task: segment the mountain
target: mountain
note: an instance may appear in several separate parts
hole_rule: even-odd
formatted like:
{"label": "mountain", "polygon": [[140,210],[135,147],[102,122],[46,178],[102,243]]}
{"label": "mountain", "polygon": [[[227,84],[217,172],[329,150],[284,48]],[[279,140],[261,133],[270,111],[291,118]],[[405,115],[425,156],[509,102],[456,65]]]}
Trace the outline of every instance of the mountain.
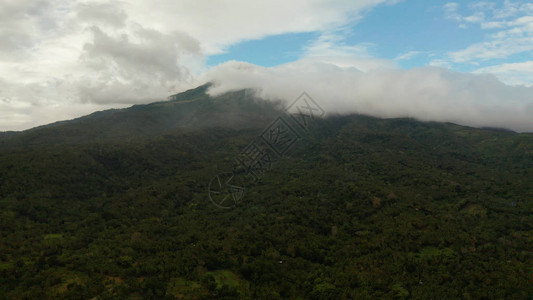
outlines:
{"label": "mountain", "polygon": [[[297,116],[286,114],[280,104],[256,99],[250,91],[237,91],[211,98],[206,94],[209,84],[171,97],[169,101],[95,113],[85,117],[0,136],[0,299],[265,299],[527,299],[533,294],[532,213],[533,135],[500,130],[471,128],[447,123],[420,122],[412,119],[381,119],[358,115],[308,119],[304,127]],[[254,157],[254,168],[242,170],[238,163]]]}
{"label": "mountain", "polygon": [[226,94],[215,98],[208,97],[205,93],[210,84],[206,84],[195,89],[190,90],[178,95],[173,95],[174,100],[154,103],[146,105],[136,105],[126,109],[116,109],[97,112],[90,115],[69,121],[64,121],[42,126],[16,134],[11,133],[8,137],[13,137],[9,144],[17,144],[22,146],[48,144],[73,143],[85,143],[93,141],[143,137],[175,132],[189,132],[212,127],[238,128],[243,126],[252,127],[265,120],[275,112],[274,104],[258,99],[253,99],[250,92],[245,90]]}

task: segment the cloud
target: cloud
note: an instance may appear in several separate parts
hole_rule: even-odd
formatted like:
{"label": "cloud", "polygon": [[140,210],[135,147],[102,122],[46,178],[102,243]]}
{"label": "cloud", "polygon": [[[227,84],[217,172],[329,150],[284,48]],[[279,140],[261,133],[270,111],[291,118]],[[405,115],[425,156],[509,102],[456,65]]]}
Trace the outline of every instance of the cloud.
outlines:
{"label": "cloud", "polygon": [[[10,130],[19,130],[22,128],[29,128],[58,121],[83,116],[99,110],[124,107],[127,105],[107,104],[81,103],[73,100],[77,92],[70,84],[63,84],[59,81],[42,84],[36,83],[27,83],[13,82],[0,77],[0,127],[3,131]],[[64,101],[56,101],[59,98]]]}
{"label": "cloud", "polygon": [[[76,0],[4,0],[0,5],[0,99],[10,99],[2,103],[3,124],[0,129],[23,129],[47,122],[58,114],[45,115],[44,107],[73,107],[73,111],[83,111],[74,107],[104,108],[111,104],[119,106],[165,99],[167,95],[191,86],[195,76],[206,71],[205,61],[207,56],[223,52],[230,46],[246,40],[257,39],[277,34],[309,32],[332,33],[358,21],[364,13],[377,5],[396,3],[390,0],[360,0],[356,1],[336,0],[253,1],[247,0],[194,1],[140,0],[98,0],[94,1]],[[387,62],[365,56],[350,58],[346,55],[337,59],[332,54],[329,60],[362,67],[364,63],[370,69]],[[352,55],[358,46],[336,48]],[[309,59],[317,59],[310,51]]]}
{"label": "cloud", "polygon": [[96,2],[91,2],[87,3],[80,3],[77,8],[77,18],[79,21],[86,22],[90,24],[103,24],[114,27],[120,28],[126,26],[127,15],[125,11],[115,2],[98,3]]}
{"label": "cloud", "polygon": [[533,61],[525,61],[527,62],[513,63],[509,63],[491,66],[478,69],[474,71],[474,73],[481,74],[493,74],[498,77],[501,81],[511,85],[522,85],[531,87],[533,82]]}
{"label": "cloud", "polygon": [[533,18],[531,15],[533,12],[533,5],[528,3],[505,1],[502,6],[498,7],[492,3],[483,2],[476,5],[470,6],[474,11],[472,15],[466,17],[458,14],[458,5],[454,5],[446,4],[443,9],[447,18],[455,20],[462,26],[466,26],[466,23],[474,23],[479,24],[481,29],[495,31],[489,34],[484,42],[474,44],[469,46],[464,49],[447,53],[450,60],[456,63],[473,63],[485,61],[493,59],[505,59],[513,55],[533,51]]}
{"label": "cloud", "polygon": [[484,21],[485,17],[484,13],[480,12],[478,12],[474,14],[466,17],[464,17],[464,21],[470,23],[482,23],[480,22]]}
{"label": "cloud", "polygon": [[503,22],[492,21],[488,22],[484,22],[481,24],[481,28],[484,29],[494,29],[501,28],[505,26],[505,23]]}
{"label": "cloud", "polygon": [[514,2],[509,0],[505,0],[502,8],[493,8],[494,13],[494,17],[498,19],[504,19],[515,15],[521,11],[521,7],[523,6],[523,7],[527,8],[527,4],[522,4],[519,2]]}
{"label": "cloud", "polygon": [[429,62],[429,66],[435,67],[439,67],[443,68],[450,69],[452,68],[452,64],[447,60],[443,59],[433,59]]}
{"label": "cloud", "polygon": [[186,54],[199,55],[200,46],[198,41],[186,34],[179,32],[163,33],[137,25],[130,32],[112,36],[103,31],[100,27],[93,26],[90,30],[94,35],[93,41],[85,44],[81,57],[81,62],[88,68],[99,74],[97,78],[83,78],[80,93],[83,101],[99,103],[130,103],[136,100],[140,101],[152,97],[161,99],[170,93],[176,81],[188,79],[189,71],[180,62],[180,54]]}
{"label": "cloud", "polygon": [[492,75],[458,73],[440,68],[429,67],[406,70],[372,70],[364,73],[354,68],[343,68],[332,64],[306,61],[305,60],[274,67],[267,68],[236,61],[226,63],[211,70],[204,78],[217,83],[209,90],[213,96],[227,91],[248,88],[255,89],[261,98],[289,101],[294,99],[303,91],[307,92],[330,114],[358,113],[387,118],[400,117],[410,117],[426,121],[454,122],[459,124],[482,127],[487,126],[508,128],[519,131],[533,131],[533,88],[507,86]]}
{"label": "cloud", "polygon": [[[530,87],[508,87],[492,76],[455,73],[437,68],[425,68],[406,71],[399,70],[396,61],[410,58],[419,53],[411,52],[392,60],[377,58],[371,55],[374,45],[366,43],[346,44],[347,28],[360,21],[364,14],[376,6],[399,2],[394,0],[293,0],[252,1],[248,0],[193,1],[141,0],[110,1],[60,0],[5,0],[0,5],[0,130],[23,129],[61,119],[68,119],[98,110],[165,99],[167,95],[212,80],[219,82],[212,92],[241,88],[257,88],[267,98],[292,99],[304,89],[326,102],[325,107],[331,113],[359,112],[383,117],[410,116],[425,120],[452,121],[468,125],[511,127],[518,130],[532,128],[523,112],[530,112]],[[450,17],[462,24],[478,24],[493,29],[488,41],[450,54],[448,59],[436,58],[431,63],[446,67],[452,61],[474,62],[531,50],[532,5],[506,1],[502,7],[487,4],[470,7],[474,11],[466,16],[459,14],[459,3],[449,3],[445,7]],[[230,46],[243,41],[263,38],[271,35],[303,32],[319,32],[319,38],[302,50],[301,59],[296,62],[272,68],[265,68],[239,62],[231,62],[206,71],[206,56],[222,53]],[[510,80],[511,69],[525,73],[525,67],[515,65],[477,71],[495,73],[503,80]]]}
{"label": "cloud", "polygon": [[12,0],[7,0],[0,3],[0,61],[4,61],[10,59],[27,57],[34,46],[55,31],[59,25],[62,13],[54,9],[53,5],[46,1],[39,0],[35,1],[31,0],[22,0],[18,1]]}
{"label": "cloud", "polygon": [[462,16],[458,13],[459,8],[459,4],[455,2],[448,2],[450,3],[446,3],[443,7],[445,13],[445,17],[448,19],[460,22],[462,20]]}
{"label": "cloud", "polygon": [[189,33],[202,42],[203,50],[206,55],[218,54],[222,52],[229,46],[245,40],[259,39],[271,35],[304,32],[328,32],[358,21],[364,12],[380,4],[393,3],[397,1],[379,0],[361,0],[357,1],[335,0],[298,0],[288,1],[282,0],[260,1],[240,0],[200,1],[176,1],[156,0],[148,2],[143,0],[133,0],[128,3],[130,17],[142,24],[151,23],[155,29],[171,28]]}
{"label": "cloud", "polygon": [[356,68],[362,71],[366,71],[374,69],[389,68],[396,68],[397,66],[395,62],[389,60],[376,58],[369,54],[368,49],[372,47],[372,44],[364,43],[353,45],[348,45],[343,42],[343,38],[337,34],[327,33],[320,36],[317,40],[306,47],[302,56],[302,59],[309,62],[327,63],[346,68]]}
{"label": "cloud", "polygon": [[395,60],[409,60],[416,56],[425,53],[421,51],[410,51],[408,52],[403,54],[396,57]]}

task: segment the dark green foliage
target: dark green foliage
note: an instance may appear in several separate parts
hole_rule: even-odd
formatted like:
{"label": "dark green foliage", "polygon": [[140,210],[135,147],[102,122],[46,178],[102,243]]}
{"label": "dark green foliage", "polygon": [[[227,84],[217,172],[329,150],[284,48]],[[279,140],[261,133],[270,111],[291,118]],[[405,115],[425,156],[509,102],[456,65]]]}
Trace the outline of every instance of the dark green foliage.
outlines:
{"label": "dark green foliage", "polygon": [[94,114],[88,117],[18,133],[0,134],[0,299],[212,299],[530,299],[533,294],[533,184],[533,135],[469,128],[451,124],[423,123],[407,119],[382,120],[363,116],[334,117],[317,121],[314,128],[257,183],[247,186],[242,202],[232,210],[217,209],[207,198],[207,183],[217,173],[231,169],[233,159],[278,113],[273,105],[253,100],[243,91],[212,98],[205,96],[205,87],[179,95],[172,101]]}

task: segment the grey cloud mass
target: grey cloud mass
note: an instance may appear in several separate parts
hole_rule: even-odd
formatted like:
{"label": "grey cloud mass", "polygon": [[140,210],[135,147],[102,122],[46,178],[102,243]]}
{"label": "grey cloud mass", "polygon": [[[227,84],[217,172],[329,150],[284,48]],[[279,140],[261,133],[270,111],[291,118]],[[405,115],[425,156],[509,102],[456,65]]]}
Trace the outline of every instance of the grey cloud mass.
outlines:
{"label": "grey cloud mass", "polygon": [[108,34],[98,27],[94,26],[90,30],[93,35],[93,41],[85,44],[80,59],[88,68],[99,74],[97,78],[87,81],[85,86],[79,86],[82,90],[81,96],[84,101],[100,103],[130,103],[136,99],[141,100],[147,98],[156,97],[152,100],[160,99],[171,93],[175,83],[185,79],[190,75],[188,70],[180,64],[180,54],[200,55],[199,42],[184,33],[174,32],[165,34],[158,31],[137,26],[128,34],[124,33],[113,36]]}
{"label": "grey cloud mass", "polygon": [[97,3],[93,2],[91,3],[81,3],[77,8],[77,19],[80,21],[91,23],[105,24],[111,26],[120,28],[126,25],[127,16],[126,12],[122,9],[115,2]]}

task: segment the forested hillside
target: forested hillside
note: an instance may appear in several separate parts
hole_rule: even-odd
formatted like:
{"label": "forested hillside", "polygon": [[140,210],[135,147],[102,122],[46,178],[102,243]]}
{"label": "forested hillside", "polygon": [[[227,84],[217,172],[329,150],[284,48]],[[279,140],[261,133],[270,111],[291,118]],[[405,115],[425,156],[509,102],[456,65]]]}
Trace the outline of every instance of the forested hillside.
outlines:
{"label": "forested hillside", "polygon": [[469,128],[452,124],[424,123],[409,119],[378,119],[359,115],[337,116],[314,120],[309,130],[257,181],[248,183],[236,207],[221,210],[208,198],[208,185],[215,175],[232,169],[236,157],[281,113],[279,106],[252,97],[246,90],[211,98],[205,94],[208,85],[183,93],[171,101],[96,113],[87,117],[0,136],[0,299],[533,299],[533,134],[520,134],[508,131]]}

